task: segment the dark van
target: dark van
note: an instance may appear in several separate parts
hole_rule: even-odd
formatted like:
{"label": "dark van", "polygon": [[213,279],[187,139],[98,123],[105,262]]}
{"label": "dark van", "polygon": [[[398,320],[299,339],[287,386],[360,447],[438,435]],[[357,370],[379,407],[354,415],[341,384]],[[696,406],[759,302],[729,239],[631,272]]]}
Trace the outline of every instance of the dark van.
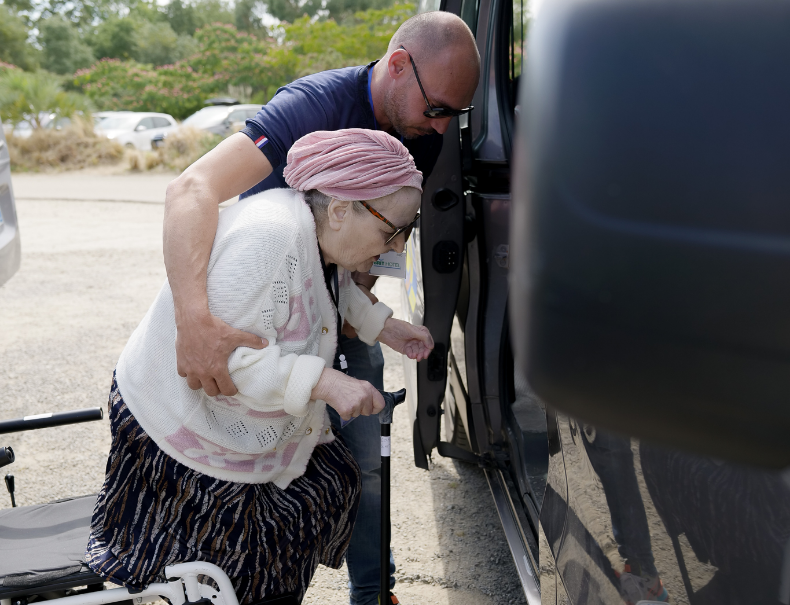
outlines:
{"label": "dark van", "polygon": [[483,466],[528,603],[746,605],[790,605],[790,109],[790,4],[777,0],[545,0],[540,7],[515,0],[443,0],[439,8],[462,16],[477,37],[483,71],[471,116],[452,121],[438,165],[426,187],[418,236],[410,239],[403,304],[410,320],[429,326],[437,345],[428,361],[406,364],[413,424],[415,464],[426,468],[431,454],[453,457]]}

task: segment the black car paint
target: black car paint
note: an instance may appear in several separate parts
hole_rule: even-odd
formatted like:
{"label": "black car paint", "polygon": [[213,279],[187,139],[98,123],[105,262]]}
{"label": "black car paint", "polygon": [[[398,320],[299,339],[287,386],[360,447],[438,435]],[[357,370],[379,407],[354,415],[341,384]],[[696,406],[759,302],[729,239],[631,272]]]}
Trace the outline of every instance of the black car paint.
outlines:
{"label": "black car paint", "polygon": [[[438,239],[429,237],[443,219],[441,211],[424,218],[409,254],[415,266],[404,296],[406,311],[431,328],[438,342],[450,343],[446,353],[447,373],[441,415],[428,410],[437,403],[435,379],[427,391],[428,363],[412,369],[412,391],[420,395],[414,403],[417,465],[442,441],[470,451],[504,470],[512,498],[534,535],[527,541],[536,561],[540,562],[541,603],[605,604],[626,602],[621,593],[624,564],[649,567],[651,557],[673,603],[700,605],[790,604],[790,473],[759,470],[648,443],[582,423],[546,405],[515,372],[510,344],[507,302],[508,293],[511,143],[518,115],[507,96],[512,83],[505,82],[506,37],[513,4],[511,0],[446,0],[441,9],[462,15],[476,34],[484,68],[471,117],[445,135],[444,154],[461,154],[449,162],[463,179],[463,227],[454,219],[453,236],[464,238],[458,289],[432,288],[430,281],[436,274],[430,260]],[[440,187],[428,182],[423,207]],[[455,314],[451,331],[445,318]],[[443,417],[444,430],[439,434],[438,417]],[[448,142],[459,139],[458,149]],[[445,319],[436,323],[430,315]]]}

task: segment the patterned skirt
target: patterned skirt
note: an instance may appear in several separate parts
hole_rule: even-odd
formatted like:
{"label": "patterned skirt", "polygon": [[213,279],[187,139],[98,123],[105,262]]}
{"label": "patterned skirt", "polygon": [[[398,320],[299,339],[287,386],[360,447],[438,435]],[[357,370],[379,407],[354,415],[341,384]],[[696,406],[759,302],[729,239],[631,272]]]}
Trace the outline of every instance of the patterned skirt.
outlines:
{"label": "patterned skirt", "polygon": [[86,560],[93,571],[114,582],[137,590],[164,578],[165,566],[180,562],[203,561],[212,563],[224,570],[233,583],[240,605],[292,593],[300,602],[319,563],[337,569],[342,565],[356,516],[360,492],[360,474],[357,464],[341,439],[316,447],[304,475],[294,480],[284,491],[271,483],[247,484],[218,480],[188,468],[162,452],[131,415],[114,379],[108,407],[113,439],[104,482],[94,511]]}

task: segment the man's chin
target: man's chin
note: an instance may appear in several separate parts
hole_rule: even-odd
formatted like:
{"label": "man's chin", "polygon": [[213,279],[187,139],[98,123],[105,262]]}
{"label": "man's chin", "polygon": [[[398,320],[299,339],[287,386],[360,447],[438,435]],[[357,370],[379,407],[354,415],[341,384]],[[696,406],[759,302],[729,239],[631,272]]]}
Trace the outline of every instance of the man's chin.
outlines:
{"label": "man's chin", "polygon": [[424,136],[431,135],[436,133],[436,131],[432,129],[428,130],[424,130],[408,128],[398,128],[396,125],[395,129],[397,133],[405,139],[410,140],[416,139]]}

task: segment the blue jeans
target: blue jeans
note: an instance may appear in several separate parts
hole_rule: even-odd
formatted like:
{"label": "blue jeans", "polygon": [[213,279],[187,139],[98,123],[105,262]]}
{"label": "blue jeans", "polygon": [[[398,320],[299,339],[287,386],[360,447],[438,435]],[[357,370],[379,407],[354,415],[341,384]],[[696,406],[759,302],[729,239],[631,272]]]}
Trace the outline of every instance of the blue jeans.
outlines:
{"label": "blue jeans", "polygon": [[[380,560],[381,472],[380,445],[380,427],[378,416],[360,416],[344,428],[339,430],[340,418],[334,409],[328,407],[330,418],[336,432],[341,432],[346,443],[360,468],[362,476],[362,489],[358,512],[347,555],[347,562],[349,577],[350,605],[376,605],[378,601]],[[366,380],[378,389],[383,390],[383,356],[379,343],[371,347],[356,338],[352,339],[342,336],[333,367],[340,370],[338,358],[341,351],[347,357],[349,374],[360,380]],[[394,559],[390,551],[391,588],[396,583],[393,575],[395,571]]]}

